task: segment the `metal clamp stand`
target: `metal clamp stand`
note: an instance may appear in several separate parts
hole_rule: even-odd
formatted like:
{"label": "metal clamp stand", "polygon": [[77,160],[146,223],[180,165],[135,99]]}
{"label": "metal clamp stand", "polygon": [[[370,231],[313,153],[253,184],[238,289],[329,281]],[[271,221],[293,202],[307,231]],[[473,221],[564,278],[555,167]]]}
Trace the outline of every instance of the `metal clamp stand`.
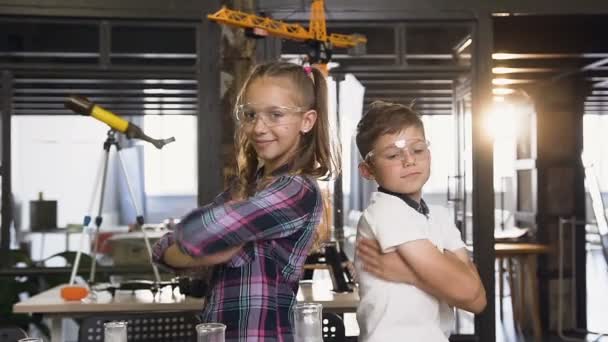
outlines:
{"label": "metal clamp stand", "polygon": [[[563,329],[563,290],[564,268],[564,238],[563,236],[564,224],[569,224],[571,228],[573,237],[577,225],[587,223],[584,221],[577,220],[575,216],[567,219],[560,217],[558,222],[559,246],[559,271],[558,293],[560,297],[558,301],[558,336],[565,341],[587,341],[587,338],[578,338],[565,335]],[[573,241],[572,252],[573,263],[572,261],[571,290],[576,289],[576,263],[574,262],[575,254],[574,242]],[[592,341],[599,341],[602,337],[608,336],[608,334],[602,333],[592,332],[585,329],[580,329],[576,328],[572,330],[577,333],[586,334],[598,335],[597,339]],[[571,304],[573,309],[576,308],[575,296],[571,296],[572,303]]]}
{"label": "metal clamp stand", "polygon": [[349,267],[349,261],[343,250],[339,249],[339,245],[335,240],[326,244],[322,249],[323,252],[319,253],[314,253],[308,256],[305,263],[305,271],[303,279],[308,280],[312,279],[314,269],[321,268],[325,268],[329,270],[334,292],[352,292],[354,284],[353,275]]}
{"label": "metal clamp stand", "polygon": [[335,293],[336,292],[352,292],[353,290],[352,286],[354,285],[353,276],[349,268],[348,263],[350,263],[343,250],[338,243],[333,243],[325,247],[325,254],[326,262],[329,266]]}
{"label": "metal clamp stand", "polygon": [[[132,186],[120,152],[121,148],[116,137],[116,131],[112,129],[107,132],[107,137],[103,145],[104,154],[102,166],[101,182],[96,183],[96,187],[101,184],[99,201],[97,214],[95,218],[95,235],[92,256],[92,264],[89,277],[89,285],[95,284],[96,259],[98,251],[99,232],[103,220],[102,217],[105,193],[110,152],[112,145],[116,148],[120,168],[126,182],[131,202],[136,212],[136,221],[143,234],[146,247],[154,275],[155,279],[155,283],[152,289],[154,294],[157,290],[161,283],[160,276],[157,267],[152,261],[152,255],[151,248],[148,236],[143,226],[144,222],[143,213],[135,198]],[[83,235],[85,229],[91,221],[91,217],[87,214],[84,219]],[[78,268],[80,259],[78,254],[72,271],[73,275]],[[97,191],[94,191],[91,203],[92,208],[95,196]],[[98,172],[98,181],[100,176]]]}

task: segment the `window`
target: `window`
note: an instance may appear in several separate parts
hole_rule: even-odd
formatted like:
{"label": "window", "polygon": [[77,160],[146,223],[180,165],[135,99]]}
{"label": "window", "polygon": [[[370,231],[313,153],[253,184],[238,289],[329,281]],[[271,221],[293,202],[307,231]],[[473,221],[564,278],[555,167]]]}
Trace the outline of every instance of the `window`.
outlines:
{"label": "window", "polygon": [[154,115],[146,115],[143,119],[144,132],[154,138],[166,138],[174,136],[176,141],[166,145],[160,150],[148,143],[142,142],[144,149],[145,191],[147,195],[157,196],[176,195],[197,195],[197,118],[193,116],[179,115],[166,116]]}
{"label": "window", "polygon": [[608,192],[608,139],[605,138],[605,133],[608,129],[608,115],[602,115],[588,114],[583,116],[583,128],[584,152],[589,161],[593,163],[597,173],[600,190],[603,192]]}
{"label": "window", "polygon": [[424,187],[424,193],[429,194],[433,193],[440,194],[447,194],[448,176],[455,174],[455,159],[456,149],[454,144],[455,140],[455,133],[454,120],[453,116],[443,115],[427,115],[422,117],[425,128],[427,140],[430,141],[431,157],[431,175]]}

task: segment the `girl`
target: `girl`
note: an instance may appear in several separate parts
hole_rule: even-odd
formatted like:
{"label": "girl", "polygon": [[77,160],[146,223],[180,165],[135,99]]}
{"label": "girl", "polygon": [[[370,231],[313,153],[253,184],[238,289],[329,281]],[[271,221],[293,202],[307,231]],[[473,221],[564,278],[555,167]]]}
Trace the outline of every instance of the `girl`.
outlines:
{"label": "girl", "polygon": [[220,322],[226,325],[226,341],[293,341],[290,313],[295,301],[304,262],[313,242],[316,228],[320,221],[323,205],[316,179],[331,175],[337,165],[331,155],[329,142],[326,83],[321,71],[289,63],[276,62],[256,66],[237,97],[235,112],[237,121],[237,178],[230,188],[218,196],[213,202],[186,215],[176,227],[174,234],[169,233],[154,246],[154,261],[179,269],[216,265],[210,294],[203,312],[204,322]]}

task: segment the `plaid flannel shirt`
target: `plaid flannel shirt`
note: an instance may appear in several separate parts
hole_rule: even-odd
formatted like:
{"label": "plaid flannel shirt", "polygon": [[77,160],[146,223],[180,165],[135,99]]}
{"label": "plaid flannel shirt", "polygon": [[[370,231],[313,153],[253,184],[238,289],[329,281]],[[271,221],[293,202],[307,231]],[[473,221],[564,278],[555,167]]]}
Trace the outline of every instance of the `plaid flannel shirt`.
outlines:
{"label": "plaid flannel shirt", "polygon": [[211,292],[203,309],[203,322],[220,322],[226,325],[226,341],[293,341],[292,322],[292,307],[295,303],[304,263],[313,241],[314,232],[320,221],[323,208],[320,190],[315,180],[306,176],[282,174],[278,176],[269,186],[244,201],[230,201],[229,192],[222,193],[212,203],[188,213],[176,227],[174,235],[168,234],[155,245],[153,256],[157,262],[161,262],[164,251],[174,241],[183,252],[194,257],[208,255],[245,242],[244,248],[226,264],[216,266]]}

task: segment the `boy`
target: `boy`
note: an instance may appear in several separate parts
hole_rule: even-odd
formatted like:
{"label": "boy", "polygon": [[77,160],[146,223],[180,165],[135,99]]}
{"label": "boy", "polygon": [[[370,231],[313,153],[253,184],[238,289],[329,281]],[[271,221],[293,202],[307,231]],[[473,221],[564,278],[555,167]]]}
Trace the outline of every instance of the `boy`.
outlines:
{"label": "boy", "polygon": [[427,206],[421,197],[422,187],[429,178],[431,157],[422,122],[418,114],[406,106],[382,102],[374,102],[358,124],[356,142],[363,161],[359,167],[362,176],[378,183],[378,191],[372,194],[369,206],[365,209],[358,224],[357,249],[355,264],[359,277],[360,304],[356,315],[361,331],[359,340],[365,342],[386,341],[447,341],[453,322],[453,306],[477,313],[481,312],[486,304],[485,291],[475,268],[470,261],[464,244],[446,208],[438,206]]}

